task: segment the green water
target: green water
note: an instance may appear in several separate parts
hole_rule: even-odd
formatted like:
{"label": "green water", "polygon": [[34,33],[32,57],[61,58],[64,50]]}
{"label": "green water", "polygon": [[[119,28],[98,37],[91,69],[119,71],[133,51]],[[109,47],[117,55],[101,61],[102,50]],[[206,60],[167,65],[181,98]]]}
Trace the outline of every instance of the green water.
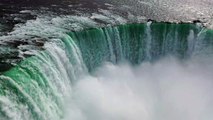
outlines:
{"label": "green water", "polygon": [[158,59],[167,55],[172,55],[177,57],[181,59],[186,58],[191,56],[203,52],[200,50],[212,46],[212,35],[213,35],[211,30],[207,30],[193,24],[173,24],[157,23],[153,23],[149,26],[148,24],[137,24],[123,25],[116,27],[97,28],[80,32],[74,32],[68,33],[78,45],[82,53],[83,59],[89,70],[93,70],[94,66],[98,66],[105,61],[109,61],[115,63],[126,60],[133,64],[138,64],[144,61],[154,61]]}
{"label": "green water", "polygon": [[62,38],[59,38],[53,42],[46,43],[45,47],[46,49],[35,56],[27,58],[21,62],[15,67],[0,76],[0,116],[1,120],[59,120],[63,119],[66,98],[72,96],[72,87],[80,77],[93,71],[104,62],[108,61],[116,64],[123,61],[127,61],[134,65],[140,64],[141,62],[146,61],[154,62],[162,57],[170,55],[177,57],[179,59],[186,59],[192,56],[210,56],[213,52],[213,30],[208,30],[197,25],[191,24],[178,24],[156,23],[149,23],[145,24],[133,24],[116,26],[112,27],[98,28],[64,34]]}

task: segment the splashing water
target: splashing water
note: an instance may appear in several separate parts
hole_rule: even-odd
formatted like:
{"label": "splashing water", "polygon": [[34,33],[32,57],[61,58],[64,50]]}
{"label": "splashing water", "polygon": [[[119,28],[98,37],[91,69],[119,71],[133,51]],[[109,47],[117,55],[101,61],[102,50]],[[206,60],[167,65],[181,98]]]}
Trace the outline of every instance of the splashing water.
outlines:
{"label": "splashing water", "polygon": [[[52,39],[44,45],[45,50],[39,52],[34,56],[25,59],[12,69],[4,73],[0,77],[0,118],[3,120],[136,120],[140,119],[149,120],[207,120],[212,118],[212,107],[211,103],[212,99],[212,76],[211,72],[213,68],[212,59],[213,54],[212,41],[213,31],[191,24],[176,24],[154,23],[148,23],[146,24],[137,24],[123,25],[111,27],[90,29],[83,31],[70,32],[65,34],[59,33],[61,37]],[[170,55],[175,58],[165,58]]]}
{"label": "splashing water", "polygon": [[101,67],[92,75],[88,75],[74,85],[74,92],[72,97],[68,104],[67,111],[66,120],[203,120],[209,120],[213,118],[212,112],[213,110],[213,105],[212,103],[213,97],[212,93],[213,89],[213,75],[211,72],[213,69],[212,60],[201,60],[196,58],[183,62],[181,62],[171,57],[169,57],[152,64],[148,62],[144,63],[137,67],[133,67],[128,64],[124,64],[114,65],[110,63],[107,63]]}

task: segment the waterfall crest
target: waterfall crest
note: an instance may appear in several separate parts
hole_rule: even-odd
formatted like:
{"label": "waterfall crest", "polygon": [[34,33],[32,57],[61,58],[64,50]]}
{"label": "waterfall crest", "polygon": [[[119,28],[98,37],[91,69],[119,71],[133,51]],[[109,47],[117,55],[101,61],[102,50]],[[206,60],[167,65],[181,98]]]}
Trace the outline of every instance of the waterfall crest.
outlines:
{"label": "waterfall crest", "polygon": [[58,120],[63,119],[64,114],[64,110],[66,98],[72,96],[72,86],[83,76],[89,74],[105,62],[110,62],[115,64],[126,61],[134,65],[140,64],[144,61],[154,62],[163,57],[171,55],[180,59],[186,59],[192,56],[201,55],[211,56],[213,51],[213,32],[210,30],[206,30],[193,24],[177,24],[155,23],[148,23],[146,24],[134,24],[92,29],[64,34],[59,38],[54,41],[45,43],[45,50],[40,52],[34,56],[25,59],[12,69],[4,73],[0,77],[0,117],[6,120]]}

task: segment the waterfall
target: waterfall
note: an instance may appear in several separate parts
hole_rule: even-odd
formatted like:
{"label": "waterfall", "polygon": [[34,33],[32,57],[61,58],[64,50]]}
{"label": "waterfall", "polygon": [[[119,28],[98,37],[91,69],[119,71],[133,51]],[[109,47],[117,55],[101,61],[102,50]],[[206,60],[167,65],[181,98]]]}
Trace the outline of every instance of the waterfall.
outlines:
{"label": "waterfall", "polygon": [[213,41],[212,43],[213,34],[211,30],[203,30],[202,28],[192,24],[177,24],[155,23],[148,22],[147,24],[131,24],[101,28],[96,28],[80,31],[75,31],[61,34],[59,38],[45,44],[45,50],[38,53],[34,56],[25,59],[19,63],[19,64],[8,71],[3,73],[0,77],[0,118],[7,120],[60,120],[64,118],[66,104],[67,98],[72,98],[73,90],[73,86],[77,85],[79,79],[84,79],[84,77],[93,73],[102,65],[106,62],[110,62],[114,64],[119,64],[123,62],[127,62],[134,66],[143,63],[144,61],[152,63],[164,57],[171,55],[178,59],[186,59],[192,55],[205,55],[209,56],[212,55],[213,47],[212,49]]}

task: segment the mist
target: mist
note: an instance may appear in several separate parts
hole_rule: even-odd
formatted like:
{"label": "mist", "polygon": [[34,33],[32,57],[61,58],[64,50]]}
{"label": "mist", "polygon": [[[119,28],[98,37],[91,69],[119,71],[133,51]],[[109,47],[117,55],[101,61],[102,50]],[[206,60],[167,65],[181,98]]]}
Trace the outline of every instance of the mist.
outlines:
{"label": "mist", "polygon": [[110,63],[106,63],[98,69],[94,74],[85,76],[73,86],[73,93],[66,106],[65,120],[213,120],[213,73],[212,75],[213,68],[212,59],[199,59],[195,58],[184,61],[181,61],[171,57],[167,57],[154,63],[145,62],[138,66],[134,67],[127,63],[125,63],[114,65]]}

